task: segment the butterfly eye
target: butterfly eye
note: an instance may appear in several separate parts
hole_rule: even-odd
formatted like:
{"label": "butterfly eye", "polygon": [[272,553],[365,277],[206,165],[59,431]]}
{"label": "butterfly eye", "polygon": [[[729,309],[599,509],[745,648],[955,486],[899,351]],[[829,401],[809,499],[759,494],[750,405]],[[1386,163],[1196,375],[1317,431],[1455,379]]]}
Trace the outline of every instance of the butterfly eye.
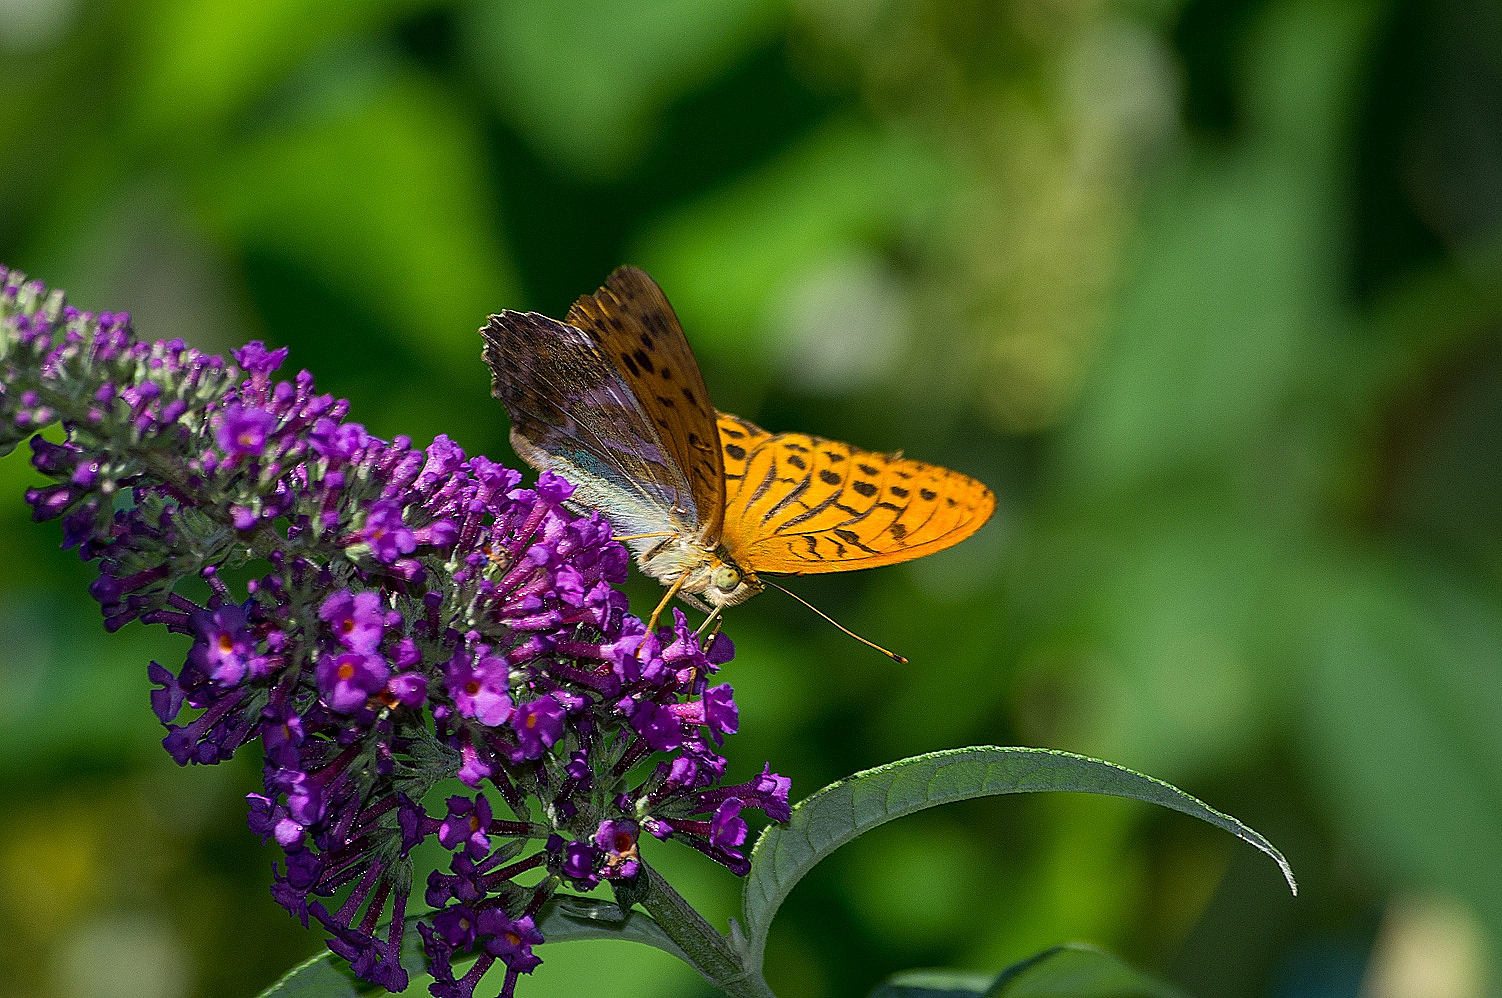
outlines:
{"label": "butterfly eye", "polygon": [[731,592],[739,586],[742,580],[740,572],[732,566],[722,564],[715,572],[713,578],[713,584],[723,592]]}

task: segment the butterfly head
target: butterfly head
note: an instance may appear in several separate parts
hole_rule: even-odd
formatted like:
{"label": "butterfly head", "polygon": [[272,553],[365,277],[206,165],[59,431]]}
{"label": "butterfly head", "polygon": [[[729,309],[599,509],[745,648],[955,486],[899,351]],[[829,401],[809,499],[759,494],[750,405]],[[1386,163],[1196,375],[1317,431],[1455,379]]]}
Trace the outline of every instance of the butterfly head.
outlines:
{"label": "butterfly head", "polygon": [[[696,607],[722,607],[738,605],[764,590],[764,586],[754,572],[741,566],[726,548],[703,536],[674,534],[649,546],[638,547],[638,562],[644,572],[669,587],[678,582],[677,591],[680,598]],[[634,547],[642,542],[632,541]]]}
{"label": "butterfly head", "polygon": [[764,586],[753,572],[742,568],[732,560],[727,552],[722,548],[714,554],[708,574],[708,584],[701,594],[704,600],[717,606],[735,606],[763,591]]}

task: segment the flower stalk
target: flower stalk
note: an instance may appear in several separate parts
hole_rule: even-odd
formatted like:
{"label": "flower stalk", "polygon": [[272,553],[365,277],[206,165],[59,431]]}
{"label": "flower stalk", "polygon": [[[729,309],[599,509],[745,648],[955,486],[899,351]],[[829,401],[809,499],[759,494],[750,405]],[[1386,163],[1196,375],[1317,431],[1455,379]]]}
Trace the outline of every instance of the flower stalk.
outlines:
{"label": "flower stalk", "polygon": [[689,957],[695,968],[709,981],[732,998],[775,998],[762,977],[745,966],[734,947],[654,869],[648,866],[644,874],[648,877],[647,891],[642,904],[657,923]]}

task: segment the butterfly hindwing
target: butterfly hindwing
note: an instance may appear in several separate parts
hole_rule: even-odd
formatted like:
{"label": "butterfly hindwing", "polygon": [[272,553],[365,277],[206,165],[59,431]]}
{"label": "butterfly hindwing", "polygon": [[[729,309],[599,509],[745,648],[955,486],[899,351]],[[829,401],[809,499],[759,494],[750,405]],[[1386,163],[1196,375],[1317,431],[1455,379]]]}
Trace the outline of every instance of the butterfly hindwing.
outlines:
{"label": "butterfly hindwing", "polygon": [[492,372],[492,393],[505,404],[512,422],[512,442],[521,457],[536,468],[555,470],[578,487],[570,504],[581,510],[600,509],[623,534],[675,530],[692,533],[697,527],[692,489],[631,388],[592,339],[578,329],[536,313],[506,311],[492,316],[482,332],[485,343],[483,356]]}
{"label": "butterfly hindwing", "polygon": [[844,443],[801,434],[770,434],[739,418],[722,414],[719,421],[727,480],[726,512],[723,539],[738,561],[755,572],[805,574],[850,570],[907,561],[948,547],[973,534],[993,513],[996,501],[988,488],[968,476],[931,464],[857,449]]}
{"label": "butterfly hindwing", "polygon": [[613,365],[662,441],[668,455],[687,481],[705,538],[712,542],[718,538],[723,520],[725,483],[715,413],[698,366],[675,315],[663,292],[643,270],[625,265],[612,273],[603,287],[593,295],[580,298],[569,312],[567,323],[583,331]]}

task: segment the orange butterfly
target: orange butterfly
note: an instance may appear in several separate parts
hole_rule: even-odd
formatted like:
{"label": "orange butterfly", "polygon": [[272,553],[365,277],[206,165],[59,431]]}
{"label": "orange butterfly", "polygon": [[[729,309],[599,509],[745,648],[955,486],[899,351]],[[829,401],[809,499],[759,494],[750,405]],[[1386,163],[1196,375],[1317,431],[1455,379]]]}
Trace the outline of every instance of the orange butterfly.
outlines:
{"label": "orange butterfly", "polygon": [[738,417],[716,412],[678,320],[662,291],[644,271],[627,265],[612,272],[605,287],[575,303],[564,324],[536,313],[500,312],[481,331],[495,396],[504,402],[512,419],[511,440],[516,452],[537,470],[553,470],[577,486],[570,503],[579,510],[599,510],[621,531],[645,573],[670,587],[648,625],[651,628],[673,595],[714,616],[764,590],[761,573],[795,575],[852,570],[910,560],[952,546],[978,530],[995,510],[994,494],[977,480],[941,467],[803,434],[772,434]]}

